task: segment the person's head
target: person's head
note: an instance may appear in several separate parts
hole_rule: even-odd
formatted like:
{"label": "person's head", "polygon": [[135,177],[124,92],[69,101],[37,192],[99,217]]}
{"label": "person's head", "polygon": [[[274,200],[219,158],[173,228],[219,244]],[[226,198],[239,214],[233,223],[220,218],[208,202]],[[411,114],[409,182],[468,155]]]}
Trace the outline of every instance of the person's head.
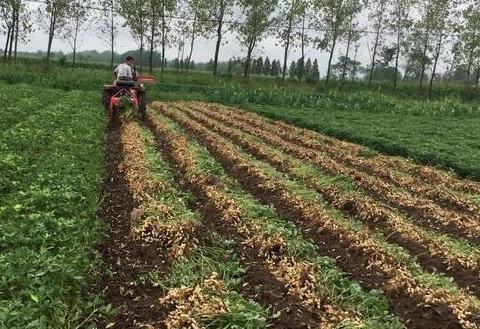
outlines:
{"label": "person's head", "polygon": [[128,56],[125,61],[126,64],[130,66],[133,66],[134,62],[134,58],[132,56]]}

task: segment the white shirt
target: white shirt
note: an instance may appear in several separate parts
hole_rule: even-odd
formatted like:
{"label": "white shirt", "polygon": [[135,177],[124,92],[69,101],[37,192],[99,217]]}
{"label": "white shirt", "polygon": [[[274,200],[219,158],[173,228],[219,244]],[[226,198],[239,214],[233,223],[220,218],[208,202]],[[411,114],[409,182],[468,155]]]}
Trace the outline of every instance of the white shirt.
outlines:
{"label": "white shirt", "polygon": [[132,69],[130,66],[124,63],[120,64],[114,71],[117,75],[117,79],[122,78],[120,77],[127,78],[133,78]]}

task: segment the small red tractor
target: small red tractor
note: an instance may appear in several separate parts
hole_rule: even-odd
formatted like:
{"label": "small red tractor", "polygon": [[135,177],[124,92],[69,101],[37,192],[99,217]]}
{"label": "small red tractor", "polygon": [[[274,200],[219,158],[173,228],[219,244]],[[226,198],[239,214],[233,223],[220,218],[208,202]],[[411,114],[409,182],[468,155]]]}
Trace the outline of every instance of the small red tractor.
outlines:
{"label": "small red tractor", "polygon": [[129,102],[135,109],[140,119],[143,120],[145,116],[147,104],[145,90],[145,84],[152,83],[156,81],[155,77],[149,76],[134,76],[134,80],[118,80],[112,85],[104,85],[102,102],[106,111],[112,121],[122,110],[123,112],[125,105],[125,101]]}

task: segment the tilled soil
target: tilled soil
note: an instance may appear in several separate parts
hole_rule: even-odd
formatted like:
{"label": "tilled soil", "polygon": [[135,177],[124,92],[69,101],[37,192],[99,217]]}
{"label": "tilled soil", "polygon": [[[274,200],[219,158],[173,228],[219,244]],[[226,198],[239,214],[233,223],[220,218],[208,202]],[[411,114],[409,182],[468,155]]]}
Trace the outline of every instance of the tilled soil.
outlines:
{"label": "tilled soil", "polygon": [[118,313],[113,319],[99,320],[98,327],[103,328],[109,326],[109,328],[140,328],[150,325],[160,329],[165,327],[161,320],[165,315],[165,310],[159,307],[158,299],[164,293],[158,288],[141,284],[138,280],[140,275],[149,271],[168,272],[166,260],[162,256],[162,251],[157,249],[153,246],[144,244],[140,241],[133,241],[130,236],[130,221],[136,205],[124,174],[121,170],[121,166],[124,156],[121,141],[121,125],[118,121],[109,127],[105,148],[106,168],[106,178],[104,184],[103,198],[97,215],[107,223],[107,239],[100,248],[108,272],[99,283],[97,288],[105,291],[106,303],[118,309]]}

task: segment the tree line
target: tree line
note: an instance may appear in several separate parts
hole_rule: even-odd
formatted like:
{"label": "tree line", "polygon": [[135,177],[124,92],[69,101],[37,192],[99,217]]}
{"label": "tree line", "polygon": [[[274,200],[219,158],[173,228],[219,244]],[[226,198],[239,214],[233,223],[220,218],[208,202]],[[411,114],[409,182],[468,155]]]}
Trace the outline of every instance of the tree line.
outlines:
{"label": "tree line", "polygon": [[[110,48],[112,64],[120,28],[126,25],[139,47],[142,64],[144,51],[148,54],[149,70],[153,70],[155,50],[160,52],[160,66],[162,74],[165,66],[165,53],[168,48],[177,50],[177,59],[187,63],[186,70],[190,70],[196,43],[200,37],[215,40],[215,46],[212,50],[212,73],[218,74],[219,55],[225,42],[225,33],[233,33],[244,50],[242,73],[247,81],[253,72],[258,73],[259,59],[256,55],[260,42],[267,37],[275,37],[284,50],[282,60],[274,63],[282,79],[293,76],[297,63],[293,66],[289,58],[292,49],[300,50],[300,66],[307,66],[306,47],[327,53],[328,57],[325,85],[335,77],[342,82],[355,76],[361,71],[370,87],[379,70],[389,71],[394,90],[400,79],[417,80],[419,91],[427,87],[430,95],[441,63],[445,64],[445,75],[451,77],[464,76],[465,81],[478,87],[480,76],[480,0],[258,0],[46,0],[38,1],[39,9],[33,12],[26,4],[37,0],[0,0],[1,32],[6,35],[4,59],[15,57],[19,42],[25,42],[33,29],[42,29],[48,36],[47,57],[49,61],[53,40],[62,37],[72,48],[74,62],[80,34],[87,29],[94,29]],[[361,39],[368,41],[369,61],[362,70],[356,59]],[[367,26],[360,26],[361,17],[368,18]],[[338,62],[334,63],[334,54],[341,52]],[[402,75],[400,71],[402,62],[406,63]],[[302,72],[298,78],[304,78]]]}

